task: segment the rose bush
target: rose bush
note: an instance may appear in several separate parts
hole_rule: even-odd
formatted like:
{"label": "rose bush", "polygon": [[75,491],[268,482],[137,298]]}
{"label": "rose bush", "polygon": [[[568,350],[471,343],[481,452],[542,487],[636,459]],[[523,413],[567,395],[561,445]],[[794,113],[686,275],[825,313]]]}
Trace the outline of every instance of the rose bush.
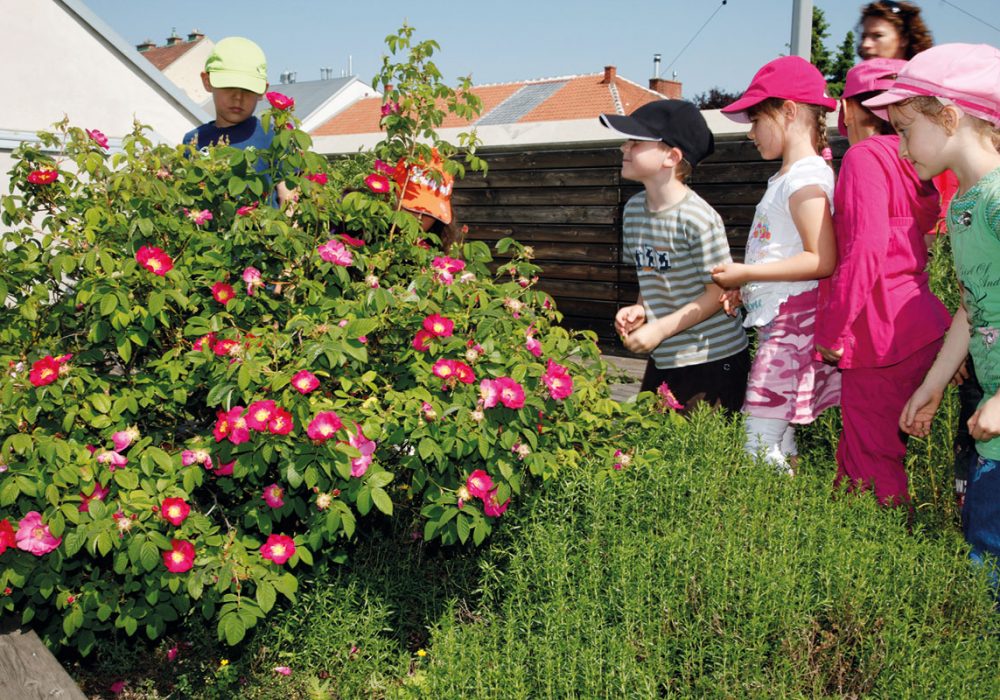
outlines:
{"label": "rose bush", "polygon": [[[428,156],[431,145],[444,155],[447,169],[461,174],[455,148],[432,135],[446,108],[466,114],[477,107],[472,96],[446,88],[430,60],[434,42],[412,45],[409,27],[390,39],[391,54],[375,84],[386,86],[385,141],[375,153],[330,163],[310,150],[310,137],[298,129],[290,101],[272,94],[264,123],[276,133],[270,150],[250,152],[222,146],[202,152],[150,143],[141,124],[110,154],[100,132],[61,124],[39,144],[19,147],[10,196],[3,199],[3,251],[0,255],[0,360],[4,369],[0,391],[0,608],[35,626],[51,644],[71,643],[87,654],[102,631],[116,628],[157,638],[173,620],[196,613],[216,622],[219,637],[234,645],[275,606],[278,593],[294,602],[298,570],[318,553],[337,558],[363,518],[376,512],[404,520],[426,539],[481,544],[506,510],[528,503],[533,486],[575,466],[583,453],[606,453],[609,473],[621,468],[620,436],[647,418],[610,400],[594,338],[559,328],[560,315],[547,295],[536,290],[531,251],[509,238],[497,246],[505,260],[497,264],[483,242],[462,243],[445,252],[399,205],[384,163]],[[274,183],[282,180],[296,193],[296,201],[283,211],[268,204]],[[481,170],[471,137],[463,142],[467,164]]]}

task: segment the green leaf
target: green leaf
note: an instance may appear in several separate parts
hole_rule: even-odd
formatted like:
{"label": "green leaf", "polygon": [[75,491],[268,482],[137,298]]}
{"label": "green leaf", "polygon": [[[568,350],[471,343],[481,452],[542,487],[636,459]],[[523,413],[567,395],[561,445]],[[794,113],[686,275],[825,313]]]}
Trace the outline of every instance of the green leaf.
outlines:
{"label": "green leaf", "polygon": [[129,490],[133,490],[137,488],[140,480],[133,470],[129,469],[117,469],[114,474],[114,480],[122,489]]}
{"label": "green leaf", "polygon": [[276,590],[269,582],[262,580],[258,582],[256,592],[256,600],[262,611],[269,612],[276,602]]}
{"label": "green leaf", "polygon": [[383,513],[387,515],[393,515],[393,502],[384,489],[376,487],[371,489],[371,497],[376,508]]}
{"label": "green leaf", "polygon": [[243,622],[238,615],[233,613],[220,617],[218,629],[220,639],[224,639],[229,646],[234,646],[240,642],[244,637],[246,633],[246,629]]}
{"label": "green leaf", "polygon": [[116,295],[112,293],[108,293],[102,297],[99,306],[99,310],[102,316],[109,316],[118,309],[118,299]]}
{"label": "green leaf", "polygon": [[147,540],[140,547],[140,562],[147,572],[154,570],[161,561],[161,557],[159,549],[152,543]]}

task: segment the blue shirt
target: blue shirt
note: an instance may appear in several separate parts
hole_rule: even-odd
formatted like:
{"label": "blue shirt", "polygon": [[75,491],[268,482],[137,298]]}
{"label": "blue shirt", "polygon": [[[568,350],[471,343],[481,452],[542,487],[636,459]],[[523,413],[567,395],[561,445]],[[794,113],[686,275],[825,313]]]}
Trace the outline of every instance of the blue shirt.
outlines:
{"label": "blue shirt", "polygon": [[[274,136],[274,131],[264,131],[260,122],[256,116],[252,116],[242,122],[231,127],[217,127],[214,122],[206,123],[188,132],[183,138],[183,143],[188,144],[194,141],[194,147],[198,149],[217,144],[227,138],[230,146],[243,150],[248,148],[265,149],[270,146]],[[262,170],[262,165],[258,164],[258,170]]]}

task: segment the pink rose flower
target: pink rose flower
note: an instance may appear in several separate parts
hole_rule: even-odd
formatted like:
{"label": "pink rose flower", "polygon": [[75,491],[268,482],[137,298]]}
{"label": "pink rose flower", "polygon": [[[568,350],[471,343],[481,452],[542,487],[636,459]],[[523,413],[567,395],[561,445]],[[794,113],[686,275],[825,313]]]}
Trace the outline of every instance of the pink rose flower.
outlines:
{"label": "pink rose flower", "polygon": [[268,424],[268,430],[271,434],[278,435],[288,435],[293,429],[293,419],[291,413],[283,408],[278,407],[274,412]]}
{"label": "pink rose flower", "polygon": [[390,177],[393,176],[395,171],[393,167],[383,161],[377,158],[374,163],[374,169],[376,173],[388,176]]}
{"label": "pink rose flower", "polygon": [[320,411],[313,419],[310,423],[307,429],[307,434],[309,438],[318,442],[323,442],[334,436],[334,434],[342,428],[342,423],[338,415],[332,411]]}
{"label": "pink rose flower", "polygon": [[525,343],[525,348],[534,356],[539,358],[542,354],[542,346],[540,342],[533,337],[528,337]]}
{"label": "pink rose flower", "polygon": [[497,492],[496,488],[489,493],[488,497],[483,500],[484,504],[484,514],[489,517],[500,517],[506,510],[510,503],[509,497],[503,504],[498,504]]}
{"label": "pink rose flower", "polygon": [[184,499],[180,498],[167,498],[162,501],[160,511],[163,518],[175,526],[180,526],[188,516],[191,509]]}
{"label": "pink rose flower", "polygon": [[285,111],[293,107],[295,103],[293,98],[277,92],[272,91],[265,93],[265,96],[272,107],[280,111]]}
{"label": "pink rose flower", "polygon": [[307,370],[302,370],[293,375],[291,381],[291,385],[295,390],[304,395],[309,394],[320,386],[320,382],[314,374]]}
{"label": "pink rose flower", "polygon": [[365,245],[365,241],[361,239],[355,238],[345,233],[341,233],[339,236],[344,243],[353,247],[362,247]]}
{"label": "pink rose flower", "polygon": [[108,450],[97,453],[96,459],[98,463],[104,464],[108,465],[110,471],[114,471],[120,467],[124,467],[128,461],[125,456],[116,451],[106,451]]}
{"label": "pink rose flower", "polygon": [[191,542],[183,540],[171,539],[171,550],[162,553],[163,562],[168,571],[175,573],[182,573],[190,570],[193,566],[195,555],[195,550],[194,546]]}
{"label": "pink rose flower", "polygon": [[27,181],[32,184],[39,185],[45,185],[50,184],[58,178],[59,172],[53,168],[41,168],[30,172],[27,177]]}
{"label": "pink rose flower", "polygon": [[8,548],[16,546],[16,536],[12,525],[8,519],[6,518],[0,520],[0,555],[2,555]]}
{"label": "pink rose flower", "polygon": [[213,474],[218,477],[219,476],[231,476],[233,473],[233,469],[236,462],[234,460],[226,464],[221,464],[218,468],[213,470]]}
{"label": "pink rose flower", "polygon": [[490,408],[494,407],[499,403],[500,397],[500,386],[496,380],[488,379],[483,379],[479,384],[480,400],[484,408]]}
{"label": "pink rose flower", "polygon": [[41,514],[36,511],[30,511],[20,520],[16,534],[16,545],[18,549],[28,552],[36,556],[42,556],[55,550],[62,543],[62,538],[57,538],[52,535],[47,524],[43,524]]}
{"label": "pink rose flower", "polygon": [[522,386],[514,380],[508,377],[501,377],[496,380],[499,390],[499,399],[502,404],[508,408],[515,409],[521,408],[524,404],[525,400],[525,394]]}
{"label": "pink rose flower", "polygon": [[209,210],[191,211],[184,209],[185,215],[198,226],[201,226],[214,218],[212,214]]}
{"label": "pink rose flower", "polygon": [[29,380],[33,386],[38,387],[44,386],[52,383],[56,381],[60,374],[60,367],[61,363],[55,358],[50,355],[48,355],[33,363],[32,367],[29,373]]}
{"label": "pink rose flower", "polygon": [[91,494],[87,495],[81,491],[81,502],[78,508],[78,512],[89,512],[89,506],[91,501],[103,501],[110,491],[104,487],[98,482],[96,482]]}
{"label": "pink rose flower", "polygon": [[570,396],[573,390],[573,379],[568,373],[567,368],[556,363],[550,359],[545,373],[541,378],[548,390],[552,399],[561,401]]}
{"label": "pink rose flower", "polygon": [[399,103],[395,101],[386,101],[381,107],[381,116],[384,117],[394,114],[400,113],[401,107]]}
{"label": "pink rose flower", "polygon": [[264,488],[262,495],[263,499],[268,506],[274,509],[281,508],[284,504],[284,489],[276,484],[272,484]]}
{"label": "pink rose flower", "polygon": [[342,242],[336,239],[330,239],[329,241],[319,246],[317,250],[321,258],[325,261],[337,265],[347,267],[353,262],[353,254],[346,248]]}
{"label": "pink rose flower", "polygon": [[466,265],[464,261],[446,256],[438,256],[433,259],[431,264],[434,269],[453,274],[463,271]]}
{"label": "pink rose flower", "polygon": [[490,491],[494,485],[492,480],[488,473],[483,470],[474,470],[467,478],[465,486],[471,496],[485,500],[488,496]]}
{"label": "pink rose flower", "polygon": [[217,442],[227,439],[233,444],[237,445],[247,442],[250,438],[250,433],[244,413],[244,406],[236,406],[227,411],[217,411],[217,423],[213,430],[213,434]]}
{"label": "pink rose flower", "polygon": [[684,408],[684,404],[680,403],[676,398],[666,382],[664,382],[657,388],[657,395],[659,396],[662,406],[668,409],[679,410]]}
{"label": "pink rose flower", "polygon": [[421,329],[416,334],[412,342],[412,347],[421,352],[425,352],[430,349],[429,342],[436,337],[433,332]]}
{"label": "pink rose flower", "polygon": [[328,177],[326,173],[321,172],[317,173],[307,174],[304,178],[318,185],[325,185],[328,181]]}
{"label": "pink rose flower", "polygon": [[225,306],[236,297],[233,287],[227,283],[223,282],[216,282],[211,288],[211,292],[214,299],[219,303]]}
{"label": "pink rose flower", "polygon": [[157,247],[141,246],[136,253],[135,258],[140,265],[150,272],[159,276],[163,276],[173,268],[173,261],[161,248]]}
{"label": "pink rose flower", "polygon": [[99,146],[104,149],[108,149],[108,139],[102,132],[96,129],[92,130],[87,128],[85,131],[89,138]]}
{"label": "pink rose flower", "polygon": [[269,424],[274,415],[277,410],[277,406],[273,400],[261,400],[253,403],[247,408],[246,421],[249,428],[256,431],[261,431],[265,432],[269,430]]}
{"label": "pink rose flower", "polygon": [[372,456],[378,444],[367,438],[362,431],[360,425],[356,425],[356,430],[355,434],[349,437],[349,444],[360,452],[361,456],[351,459],[351,473],[352,477],[360,477],[365,474],[372,461]]}
{"label": "pink rose flower", "polygon": [[390,183],[387,177],[380,174],[374,173],[367,176],[364,180],[365,184],[373,193],[382,194],[390,191]]}
{"label": "pink rose flower", "polygon": [[454,322],[449,319],[438,314],[434,314],[426,317],[423,321],[423,329],[435,337],[448,337],[452,335],[454,326]]}
{"label": "pink rose flower", "polygon": [[249,216],[253,212],[258,208],[260,202],[253,202],[252,204],[239,207],[236,211],[237,215],[243,217]]}
{"label": "pink rose flower", "polygon": [[134,443],[140,436],[137,427],[133,426],[123,431],[119,431],[112,434],[112,439],[115,451],[122,452]]}
{"label": "pink rose flower", "polygon": [[261,273],[259,270],[252,266],[246,268],[242,274],[242,278],[246,284],[247,296],[254,296],[257,289],[263,288],[264,284]]}
{"label": "pink rose flower", "polygon": [[296,548],[293,539],[289,536],[277,534],[271,534],[265,543],[261,546],[260,551],[262,557],[271,561],[278,565],[282,565],[295,554]]}

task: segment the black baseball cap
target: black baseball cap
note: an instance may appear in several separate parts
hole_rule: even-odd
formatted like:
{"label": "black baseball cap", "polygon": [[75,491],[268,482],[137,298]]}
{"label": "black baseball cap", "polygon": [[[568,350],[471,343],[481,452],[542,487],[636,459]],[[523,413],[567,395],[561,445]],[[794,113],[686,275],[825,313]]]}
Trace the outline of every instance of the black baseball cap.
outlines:
{"label": "black baseball cap", "polygon": [[603,125],[634,140],[661,141],[672,147],[680,149],[687,161],[694,166],[714,152],[714,137],[700,111],[693,103],[682,100],[665,99],[648,103],[634,110],[630,115],[603,114],[598,118]]}

